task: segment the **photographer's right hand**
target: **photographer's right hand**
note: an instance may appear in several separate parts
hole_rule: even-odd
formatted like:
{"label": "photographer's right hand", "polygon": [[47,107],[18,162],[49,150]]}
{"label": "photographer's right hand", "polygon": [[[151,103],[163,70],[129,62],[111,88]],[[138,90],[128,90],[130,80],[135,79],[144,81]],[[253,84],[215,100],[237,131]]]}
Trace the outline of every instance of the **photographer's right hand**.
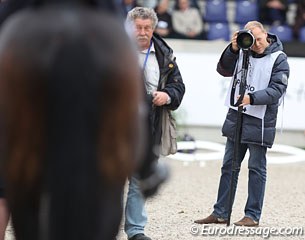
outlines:
{"label": "photographer's right hand", "polygon": [[236,31],[235,33],[234,31],[232,38],[231,37],[232,50],[235,52],[239,51],[239,48],[237,44],[237,39],[238,31]]}

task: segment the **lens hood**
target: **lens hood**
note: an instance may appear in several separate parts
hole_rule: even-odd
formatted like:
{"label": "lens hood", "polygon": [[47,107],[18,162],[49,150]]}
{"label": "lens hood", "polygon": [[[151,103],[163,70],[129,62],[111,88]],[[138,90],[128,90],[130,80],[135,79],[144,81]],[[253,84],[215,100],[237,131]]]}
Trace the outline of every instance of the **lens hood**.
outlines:
{"label": "lens hood", "polygon": [[238,32],[237,39],[237,44],[239,48],[246,50],[251,48],[255,41],[255,39],[253,35],[250,30],[242,30]]}

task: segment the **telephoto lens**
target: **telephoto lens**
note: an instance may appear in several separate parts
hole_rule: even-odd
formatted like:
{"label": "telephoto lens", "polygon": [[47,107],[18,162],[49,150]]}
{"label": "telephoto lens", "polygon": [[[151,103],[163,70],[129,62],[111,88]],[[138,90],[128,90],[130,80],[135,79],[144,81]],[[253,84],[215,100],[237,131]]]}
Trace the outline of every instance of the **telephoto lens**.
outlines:
{"label": "telephoto lens", "polygon": [[255,40],[254,36],[253,35],[250,30],[242,30],[238,32],[237,39],[237,43],[238,47],[245,50],[250,49],[253,44],[254,44]]}

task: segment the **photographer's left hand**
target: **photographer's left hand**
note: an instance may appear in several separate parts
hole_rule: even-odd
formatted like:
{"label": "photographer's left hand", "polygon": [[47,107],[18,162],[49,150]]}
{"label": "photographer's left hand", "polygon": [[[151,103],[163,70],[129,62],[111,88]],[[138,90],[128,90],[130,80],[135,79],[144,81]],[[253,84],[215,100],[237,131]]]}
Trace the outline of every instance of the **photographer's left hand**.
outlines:
{"label": "photographer's left hand", "polygon": [[[251,104],[250,103],[250,97],[247,93],[246,96],[245,94],[241,104],[238,106],[243,106]],[[238,100],[240,98],[240,94],[237,98]]]}

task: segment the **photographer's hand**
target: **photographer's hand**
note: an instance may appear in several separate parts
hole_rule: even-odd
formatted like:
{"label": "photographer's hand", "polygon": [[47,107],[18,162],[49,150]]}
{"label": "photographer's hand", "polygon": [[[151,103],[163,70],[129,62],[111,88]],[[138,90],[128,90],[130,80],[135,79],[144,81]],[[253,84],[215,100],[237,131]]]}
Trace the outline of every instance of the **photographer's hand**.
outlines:
{"label": "photographer's hand", "polygon": [[[250,103],[250,97],[247,93],[246,96],[245,94],[241,104],[238,106],[243,106],[251,104]],[[240,95],[236,98],[239,99]]]}
{"label": "photographer's hand", "polygon": [[232,50],[236,52],[240,49],[239,48],[237,44],[237,39],[238,31],[234,32],[234,33],[231,39],[232,49]]}

